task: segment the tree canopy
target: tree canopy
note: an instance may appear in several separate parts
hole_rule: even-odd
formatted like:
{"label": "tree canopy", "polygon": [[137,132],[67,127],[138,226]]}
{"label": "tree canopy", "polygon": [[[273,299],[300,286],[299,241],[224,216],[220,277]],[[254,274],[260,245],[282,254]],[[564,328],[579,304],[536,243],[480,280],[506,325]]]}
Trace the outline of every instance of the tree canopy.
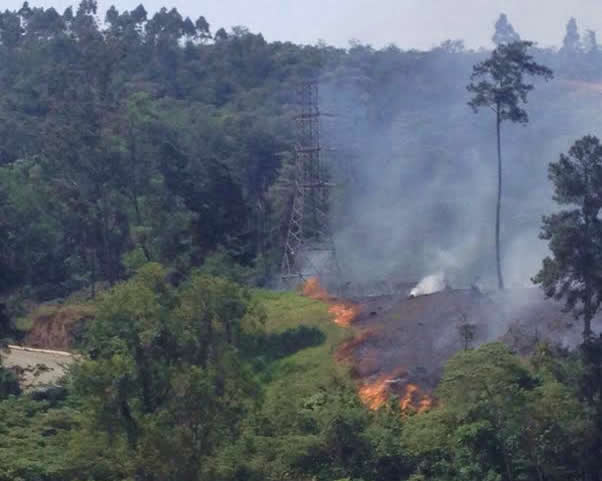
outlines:
{"label": "tree canopy", "polygon": [[599,218],[599,213],[602,206],[602,147],[598,138],[593,136],[585,136],[574,143],[567,154],[561,154],[559,161],[550,163],[549,176],[554,185],[556,202],[562,205],[574,207],[543,218],[541,239],[548,240],[552,256],[544,259],[542,269],[535,278],[536,283],[541,284],[548,296],[564,300],[568,309],[572,309],[577,317],[584,317],[584,336],[586,340],[592,336],[591,321],[602,301],[602,274],[599,267],[602,261],[602,229]]}

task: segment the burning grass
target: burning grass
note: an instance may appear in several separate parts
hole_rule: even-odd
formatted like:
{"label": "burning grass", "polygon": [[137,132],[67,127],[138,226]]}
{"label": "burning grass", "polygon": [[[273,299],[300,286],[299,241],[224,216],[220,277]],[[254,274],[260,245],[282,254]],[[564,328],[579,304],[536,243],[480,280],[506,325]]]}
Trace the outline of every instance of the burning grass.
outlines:
{"label": "burning grass", "polygon": [[336,351],[336,358],[338,362],[348,361],[353,359],[353,353],[357,348],[363,344],[369,339],[375,335],[375,330],[365,330],[339,346]]}
{"label": "burning grass", "polygon": [[[405,414],[412,412],[422,413],[428,410],[433,404],[432,398],[417,385],[407,381],[408,373],[403,369],[399,369],[392,373],[381,375],[369,382],[361,381],[358,390],[358,394],[361,400],[369,409],[376,410],[382,407],[394,396],[398,397],[400,410]],[[362,311],[359,305],[341,300],[329,294],[316,277],[311,277],[302,286],[303,296],[330,304],[328,311],[337,326],[349,328]],[[335,359],[340,362],[344,361],[361,362],[353,358],[353,353],[369,339],[375,335],[375,330],[366,330],[340,345],[336,352]]]}
{"label": "burning grass", "polygon": [[404,381],[408,374],[403,370],[399,370],[393,374],[381,375],[373,381],[362,385],[359,389],[359,396],[362,401],[369,409],[376,410],[384,406],[393,395],[399,398],[399,407],[403,414],[409,414],[413,412],[420,413],[425,412],[431,408],[433,404],[433,400],[431,396],[422,390],[418,385]]}
{"label": "burning grass", "polygon": [[405,392],[399,401],[401,412],[408,412],[412,409],[418,413],[422,413],[428,410],[433,406],[433,398],[421,390],[419,386],[410,383],[405,386]]}
{"label": "burning grass", "polygon": [[378,377],[375,381],[360,386],[358,394],[362,402],[369,408],[373,410],[376,410],[380,408],[386,403],[389,398],[390,381],[390,377],[386,375]]}
{"label": "burning grass", "polygon": [[303,295],[310,298],[323,301],[330,304],[328,311],[333,317],[334,323],[341,327],[350,327],[352,323],[360,313],[361,309],[358,305],[348,302],[344,302],[329,294],[326,289],[321,286],[319,279],[315,277],[311,277],[303,284],[302,291]]}
{"label": "burning grass", "polygon": [[317,277],[312,277],[305,281],[302,287],[302,292],[304,296],[314,299],[328,302],[332,298],[329,294],[321,285]]}
{"label": "burning grass", "polygon": [[352,323],[360,313],[360,310],[358,306],[351,304],[338,303],[331,306],[328,311],[334,318],[334,323],[342,327],[350,327]]}

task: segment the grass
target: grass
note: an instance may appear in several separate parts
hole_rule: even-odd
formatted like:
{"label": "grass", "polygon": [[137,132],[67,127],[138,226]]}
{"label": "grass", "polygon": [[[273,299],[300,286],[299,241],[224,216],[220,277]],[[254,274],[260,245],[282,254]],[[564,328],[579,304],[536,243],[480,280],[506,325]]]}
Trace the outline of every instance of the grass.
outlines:
{"label": "grass", "polygon": [[[267,314],[265,328],[267,334],[280,334],[303,326],[320,330],[324,335],[321,343],[297,350],[293,354],[268,362],[260,373],[263,396],[257,412],[253,412],[245,422],[247,431],[234,453],[248,455],[249,465],[260,470],[267,464],[274,473],[283,473],[293,464],[298,453],[303,453],[313,448],[320,439],[313,429],[302,424],[311,419],[311,414],[299,415],[307,401],[318,396],[336,380],[349,380],[348,367],[335,361],[335,352],[340,343],[352,335],[351,330],[340,327],[333,322],[326,303],[303,297],[295,293],[279,293],[257,289],[253,294],[264,307]],[[0,403],[0,481],[18,479],[40,479],[57,480],[62,478],[62,470],[69,465],[68,455],[70,435],[69,430],[77,419],[77,413],[72,412],[68,406],[57,406],[56,410],[46,404],[19,398]],[[20,323],[24,327],[40,320],[65,316],[70,319],[77,314],[80,304],[41,305]],[[85,309],[91,305],[81,304],[84,313],[92,314]],[[249,451],[244,447],[251,441]]]}
{"label": "grass", "polygon": [[328,312],[328,305],[324,302],[304,297],[292,292],[256,291],[255,295],[265,308],[267,315],[265,328],[268,333],[279,333],[302,325],[318,329],[325,334],[325,340],[322,344],[300,350],[289,356],[273,362],[269,367],[265,386],[266,402],[282,402],[283,397],[293,400],[305,399],[331,384],[336,379],[348,378],[348,366],[335,362],[335,349],[352,334],[351,330],[337,326]]}
{"label": "grass", "polygon": [[[336,361],[334,354],[340,343],[351,336],[351,330],[337,326],[328,312],[328,303],[302,296],[294,292],[277,292],[257,289],[253,291],[254,296],[264,307],[267,315],[265,325],[265,329],[268,334],[277,334],[303,326],[320,330],[326,338],[321,344],[301,349],[293,354],[269,363],[262,375],[262,382],[265,382],[267,395],[275,395],[281,390],[299,397],[310,396],[322,387],[329,385],[336,378],[347,378],[348,367]],[[74,299],[69,302],[41,304],[17,320],[17,328],[22,332],[33,332],[34,327],[58,323],[62,325],[73,325],[80,319],[93,316],[94,308],[93,303],[84,303]]]}

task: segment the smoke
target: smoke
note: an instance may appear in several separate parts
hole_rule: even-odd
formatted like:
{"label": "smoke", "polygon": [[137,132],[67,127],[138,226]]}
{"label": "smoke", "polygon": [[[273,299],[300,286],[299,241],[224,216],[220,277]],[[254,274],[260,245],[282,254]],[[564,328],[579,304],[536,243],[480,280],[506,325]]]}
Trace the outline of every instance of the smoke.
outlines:
{"label": "smoke", "polygon": [[[347,280],[361,282],[389,279],[414,282],[434,272],[444,271],[451,287],[467,287],[477,282],[484,288],[495,287],[495,205],[497,184],[494,116],[487,109],[475,114],[466,106],[469,98],[466,88],[473,64],[485,57],[483,52],[450,52],[440,48],[426,53],[404,52],[391,48],[374,53],[367,65],[368,47],[351,48],[347,64],[325,74],[321,87],[322,109],[337,115],[323,124],[324,142],[337,151],[327,156],[337,187],[333,195],[332,220],[338,259]],[[538,237],[542,217],[558,208],[552,200],[552,187],[547,177],[548,166],[578,138],[588,133],[596,134],[602,116],[596,109],[600,98],[589,89],[579,89],[558,78],[547,84],[538,82],[526,106],[531,121],[524,127],[505,122],[502,129],[503,181],[501,236],[503,272],[507,286],[528,286],[548,253],[546,243]]]}
{"label": "smoke", "polygon": [[443,272],[439,272],[425,277],[410,291],[409,296],[414,297],[431,294],[438,292],[444,289],[446,285],[445,277]]}

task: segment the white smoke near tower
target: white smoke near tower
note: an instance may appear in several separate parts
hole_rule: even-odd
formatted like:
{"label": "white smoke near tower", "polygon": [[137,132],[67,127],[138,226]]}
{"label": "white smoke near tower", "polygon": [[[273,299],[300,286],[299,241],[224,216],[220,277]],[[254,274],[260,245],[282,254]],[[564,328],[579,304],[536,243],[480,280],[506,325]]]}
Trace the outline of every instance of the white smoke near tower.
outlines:
{"label": "white smoke near tower", "polygon": [[443,290],[446,288],[447,284],[444,273],[443,272],[439,272],[425,277],[410,291],[409,297],[416,297],[424,295],[432,294]]}

